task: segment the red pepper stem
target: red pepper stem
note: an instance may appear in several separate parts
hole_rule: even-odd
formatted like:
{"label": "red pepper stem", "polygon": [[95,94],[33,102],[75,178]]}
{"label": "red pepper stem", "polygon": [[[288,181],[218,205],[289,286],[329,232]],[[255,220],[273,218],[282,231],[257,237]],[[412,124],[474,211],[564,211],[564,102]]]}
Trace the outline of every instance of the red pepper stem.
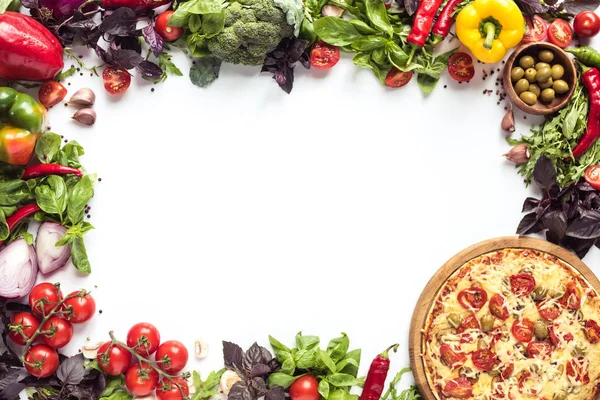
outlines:
{"label": "red pepper stem", "polygon": [[396,353],[399,346],[399,344],[395,344],[388,347],[388,348],[381,353],[379,355],[385,359],[389,359],[389,354],[390,350],[392,350]]}

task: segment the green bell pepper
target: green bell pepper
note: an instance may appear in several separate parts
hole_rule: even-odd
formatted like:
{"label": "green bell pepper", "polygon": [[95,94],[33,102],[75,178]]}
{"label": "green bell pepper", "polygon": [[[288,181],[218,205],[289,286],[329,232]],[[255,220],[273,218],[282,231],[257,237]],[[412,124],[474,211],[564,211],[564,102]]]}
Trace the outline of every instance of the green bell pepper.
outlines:
{"label": "green bell pepper", "polygon": [[47,121],[47,111],[43,105],[30,96],[7,87],[0,87],[0,161],[15,165],[27,165],[34,152],[36,142],[45,129]]}

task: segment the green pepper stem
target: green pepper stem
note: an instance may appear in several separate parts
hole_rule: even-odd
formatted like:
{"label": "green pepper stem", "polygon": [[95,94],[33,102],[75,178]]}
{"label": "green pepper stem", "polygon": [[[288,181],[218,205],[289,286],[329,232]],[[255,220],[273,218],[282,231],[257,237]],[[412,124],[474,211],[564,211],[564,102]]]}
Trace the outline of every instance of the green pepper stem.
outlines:
{"label": "green pepper stem", "polygon": [[486,49],[491,50],[493,46],[493,40],[495,39],[496,25],[492,22],[486,22],[483,27],[486,37],[485,36],[484,46]]}
{"label": "green pepper stem", "polygon": [[381,353],[380,352],[380,356],[386,359],[389,359],[389,354],[390,350],[392,350],[396,353],[399,346],[399,344],[395,344],[388,347],[388,348]]}

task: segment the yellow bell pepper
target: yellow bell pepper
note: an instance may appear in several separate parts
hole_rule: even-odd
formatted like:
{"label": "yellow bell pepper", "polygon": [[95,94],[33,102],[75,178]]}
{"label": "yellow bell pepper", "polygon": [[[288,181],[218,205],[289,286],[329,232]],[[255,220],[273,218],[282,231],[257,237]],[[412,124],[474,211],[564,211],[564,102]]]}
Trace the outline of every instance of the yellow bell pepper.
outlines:
{"label": "yellow bell pepper", "polygon": [[456,19],[456,32],[459,39],[472,53],[480,61],[486,63],[496,63],[503,59],[509,49],[520,43],[524,34],[525,24],[522,13],[513,0],[476,0],[461,10]]}

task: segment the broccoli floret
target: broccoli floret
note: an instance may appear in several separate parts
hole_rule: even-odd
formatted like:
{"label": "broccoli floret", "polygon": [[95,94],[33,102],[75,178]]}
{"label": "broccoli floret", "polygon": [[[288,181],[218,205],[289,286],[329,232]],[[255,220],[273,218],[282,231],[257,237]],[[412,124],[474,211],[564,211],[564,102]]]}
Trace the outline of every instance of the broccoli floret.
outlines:
{"label": "broccoli floret", "polygon": [[224,27],[221,32],[207,41],[208,49],[217,57],[223,61],[236,64],[255,65],[261,65],[267,53],[272,52],[283,38],[291,36],[294,32],[294,27],[287,23],[285,12],[274,4],[273,0],[233,0],[224,11]]}

